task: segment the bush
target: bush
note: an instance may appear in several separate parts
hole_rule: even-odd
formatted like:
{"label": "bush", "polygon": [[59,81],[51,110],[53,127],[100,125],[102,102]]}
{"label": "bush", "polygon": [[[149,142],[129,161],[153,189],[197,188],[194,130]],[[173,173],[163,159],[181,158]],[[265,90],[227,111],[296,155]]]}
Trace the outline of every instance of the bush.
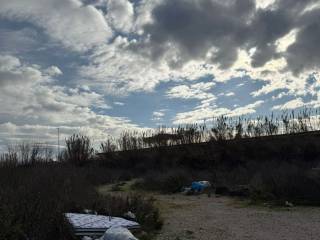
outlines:
{"label": "bush", "polygon": [[270,200],[281,203],[288,201],[292,202],[296,204],[305,204],[318,205],[320,201],[320,176],[311,176],[307,169],[303,169],[291,164],[286,164],[284,163],[280,164],[272,163],[274,164],[265,165],[263,169],[258,173],[255,176],[251,182],[252,192],[252,197],[255,199],[261,199]]}
{"label": "bush", "polygon": [[[81,212],[85,209],[91,209],[96,211],[100,214],[110,214],[116,216],[121,216],[129,210],[135,212],[139,221],[144,229],[148,231],[152,231],[159,228],[162,224],[158,211],[151,200],[139,196],[119,197],[108,196],[104,197],[100,196],[95,190],[95,186],[88,181],[88,175],[92,175],[91,172],[95,172],[99,174],[103,172],[107,177],[102,182],[110,182],[120,177],[108,173],[108,169],[89,167],[88,168],[59,163],[53,163],[51,164],[45,164],[20,167],[12,167],[0,168],[0,239],[9,240],[17,239],[48,240],[65,239],[72,240],[73,238],[70,229],[63,216],[64,212]],[[93,179],[96,184],[98,179]]]}
{"label": "bush", "polygon": [[78,165],[81,165],[92,158],[94,152],[90,139],[86,136],[77,135],[73,135],[67,139],[66,140],[66,149],[64,155],[65,161]]}
{"label": "bush", "polygon": [[134,186],[136,188],[151,191],[159,191],[163,193],[175,193],[181,191],[182,187],[190,185],[192,181],[192,174],[186,170],[177,170],[173,169],[165,172],[150,172],[145,175],[142,180],[138,181]]}

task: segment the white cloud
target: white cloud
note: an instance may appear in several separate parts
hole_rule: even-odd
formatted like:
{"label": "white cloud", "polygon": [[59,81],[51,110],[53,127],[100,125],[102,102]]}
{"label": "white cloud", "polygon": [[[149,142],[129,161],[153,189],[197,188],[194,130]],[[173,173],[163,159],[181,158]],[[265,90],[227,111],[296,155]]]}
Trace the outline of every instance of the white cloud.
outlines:
{"label": "white cloud", "polygon": [[229,92],[225,94],[225,96],[230,97],[235,95],[235,93],[233,92]]}
{"label": "white cloud", "polygon": [[78,51],[82,51],[87,50],[97,45],[105,42],[112,36],[112,32],[101,12],[91,5],[85,6],[78,0],[44,0],[40,1],[34,0],[23,0],[25,1],[15,0],[8,1],[4,0],[0,0],[0,16],[15,21],[25,21],[30,22],[44,30],[52,39],[62,43],[66,47]]}
{"label": "white cloud", "polygon": [[154,111],[152,114],[152,119],[150,120],[157,122],[158,122],[162,121],[164,116],[165,116],[165,113],[166,109],[161,109],[157,111]]}
{"label": "white cloud", "polygon": [[310,5],[305,8],[307,9],[304,9],[303,13],[313,11],[311,10],[319,9],[320,8],[320,4],[318,1],[317,3],[313,3]]}
{"label": "white cloud", "polygon": [[19,59],[9,55],[0,55],[0,71],[9,71],[15,68],[20,66],[21,64]]}
{"label": "white cloud", "polygon": [[288,96],[288,93],[286,92],[282,92],[276,95],[277,96],[272,96],[273,101],[274,100],[278,99],[282,99],[283,97]]}
{"label": "white cloud", "polygon": [[132,29],[134,21],[134,8],[132,3],[127,0],[107,0],[107,8],[108,14],[107,12],[106,18],[112,27],[113,27],[117,30],[123,32],[128,32]]}
{"label": "white cloud", "polygon": [[212,82],[201,82],[199,83],[188,85],[179,85],[172,88],[167,91],[166,96],[170,98],[193,99],[206,99],[214,96],[212,95],[214,94],[207,92],[216,84]]}
{"label": "white cloud", "polygon": [[5,91],[9,87],[14,86],[19,87],[33,84],[39,81],[42,77],[42,73],[39,71],[38,66],[25,66],[21,64],[19,59],[9,55],[0,55],[0,84],[1,88],[0,90]]}
{"label": "white cloud", "polygon": [[243,107],[239,107],[234,109],[228,114],[227,115],[231,117],[245,115],[252,114],[256,112],[256,110],[255,109],[262,105],[265,102],[261,100],[260,100],[250,104],[249,104]]}
{"label": "white cloud", "polygon": [[275,106],[271,109],[276,110],[283,110],[294,109],[305,106],[305,104],[302,99],[303,98],[299,98],[292,100],[280,105]]}
{"label": "white cloud", "polygon": [[114,105],[122,106],[126,105],[122,102],[114,102]]}
{"label": "white cloud", "polygon": [[154,113],[153,111],[153,116],[156,117],[163,117],[165,114],[163,112],[159,112],[155,111]]}
{"label": "white cloud", "polygon": [[[227,70],[222,70],[212,64],[208,64],[204,61],[190,61],[181,68],[173,69],[169,67],[165,61],[153,62],[144,56],[128,50],[133,45],[135,45],[136,40],[129,41],[126,37],[117,37],[114,42],[108,45],[103,45],[95,49],[94,53],[89,58],[90,63],[79,68],[79,74],[85,84],[97,86],[109,94],[114,95],[127,95],[133,92],[152,92],[158,84],[169,81],[184,82],[181,86],[168,90],[168,96],[173,98],[177,97],[186,98],[192,98],[203,99],[208,98],[211,94],[192,86],[188,82],[210,75],[214,76],[214,82],[228,82],[230,79],[248,77],[254,79],[264,80],[267,83],[262,87],[254,92],[248,93],[255,97],[265,95],[279,89],[287,89],[291,95],[299,94],[304,95],[308,93],[309,89],[305,88],[306,82],[311,72],[306,72],[297,76],[294,75],[290,72],[284,70],[287,64],[284,58],[275,59],[270,61],[262,67],[256,68],[252,68],[250,56],[244,51],[239,51],[239,57],[235,64]],[[285,49],[284,45],[279,44]]]}
{"label": "white cloud", "polygon": [[142,55],[133,52],[127,49],[136,41],[134,40],[129,41],[127,38],[118,36],[111,44],[106,44],[96,48],[94,52],[89,58],[89,64],[81,66],[79,69],[79,74],[85,83],[97,86],[112,95],[126,95],[133,92],[143,91],[148,92],[153,91],[156,86],[161,82],[189,80],[192,81],[209,74],[213,73],[212,69],[202,63],[196,62],[191,62],[187,64],[181,69],[172,69],[164,62],[160,62],[156,63],[151,61]]}
{"label": "white cloud", "polygon": [[186,112],[178,113],[173,120],[173,124],[191,124],[201,122],[204,120],[208,119],[212,119],[214,117],[228,114],[230,111],[229,109],[225,108],[205,107],[207,108],[200,108],[196,109]]}
{"label": "white cloud", "polygon": [[272,4],[276,2],[276,0],[256,0],[256,4],[257,8],[266,8],[271,6]]}
{"label": "white cloud", "polygon": [[53,77],[54,76],[62,75],[63,74],[61,70],[57,67],[56,66],[52,66],[48,68],[45,70],[46,75],[47,73],[48,75]]}
{"label": "white cloud", "polygon": [[287,34],[283,37],[279,39],[276,41],[277,51],[280,52],[285,52],[289,46],[295,42],[298,30],[297,29],[293,29]]}
{"label": "white cloud", "polygon": [[[42,69],[40,66],[23,63],[17,58],[13,56],[0,56],[1,68],[0,75],[0,82],[2,86],[0,89],[0,100],[1,104],[0,113],[0,134],[5,141],[9,142],[26,139],[27,140],[39,139],[51,142],[57,137],[54,136],[56,127],[61,127],[61,133],[65,136],[74,132],[82,132],[97,140],[102,140],[108,134],[118,135],[122,130],[129,128],[134,129],[140,128],[125,117],[111,117],[107,115],[97,113],[92,109],[104,109],[109,108],[105,101],[104,97],[96,92],[77,88],[68,88],[56,85],[50,74],[47,73],[47,69]],[[54,73],[57,73],[58,68],[52,67]]]}
{"label": "white cloud", "polygon": [[203,107],[203,106],[195,108],[194,110],[177,114],[173,120],[173,124],[187,124],[201,122],[205,120],[206,120],[223,115],[232,117],[244,115],[251,114],[255,113],[257,111],[255,109],[263,104],[264,102],[260,100],[251,104],[249,104],[245,106],[232,109],[224,108],[225,107],[207,106]]}

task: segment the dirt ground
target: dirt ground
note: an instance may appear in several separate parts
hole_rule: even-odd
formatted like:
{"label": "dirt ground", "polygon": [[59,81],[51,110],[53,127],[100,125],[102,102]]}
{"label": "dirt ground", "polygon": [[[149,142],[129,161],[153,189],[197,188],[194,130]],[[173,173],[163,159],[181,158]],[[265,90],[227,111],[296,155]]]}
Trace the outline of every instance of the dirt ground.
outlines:
{"label": "dirt ground", "polygon": [[164,221],[164,225],[156,240],[182,240],[186,239],[209,240],[279,240],[312,240],[320,239],[320,208],[304,207],[282,208],[273,208],[252,206],[236,200],[224,197],[217,197],[213,196],[209,199],[207,195],[193,196],[186,196],[179,194],[174,195],[155,195],[154,197],[158,199]]}
{"label": "dirt ground", "polygon": [[[209,198],[206,194],[195,196],[186,196],[182,194],[167,195],[148,193],[143,193],[156,199],[156,203],[160,209],[164,222],[163,228],[156,237],[156,240],[186,240],[190,239],[201,240],[320,240],[320,208],[311,207],[273,208],[265,206],[257,206],[250,205],[245,201],[241,201],[237,199],[225,197],[218,197],[213,195]],[[111,185],[106,185],[97,190],[102,194],[110,194]],[[126,194],[130,191],[130,183],[126,183],[121,192],[112,192],[115,194]]]}

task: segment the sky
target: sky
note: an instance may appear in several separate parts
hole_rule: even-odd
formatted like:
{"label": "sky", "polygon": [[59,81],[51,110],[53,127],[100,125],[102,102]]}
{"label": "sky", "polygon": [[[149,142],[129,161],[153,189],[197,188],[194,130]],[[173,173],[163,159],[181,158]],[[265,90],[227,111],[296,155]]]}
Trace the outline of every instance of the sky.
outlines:
{"label": "sky", "polygon": [[24,141],[44,142],[54,145],[57,141],[57,128],[59,128],[62,140],[75,132],[87,135],[97,142],[102,141],[109,136],[116,136],[126,129],[135,130],[154,128],[160,125],[174,126],[180,124],[196,123],[216,116],[267,115],[273,112],[289,111],[303,107],[316,108],[320,107],[320,20],[320,0],[173,0],[0,0],[0,151],[5,149],[7,145]]}

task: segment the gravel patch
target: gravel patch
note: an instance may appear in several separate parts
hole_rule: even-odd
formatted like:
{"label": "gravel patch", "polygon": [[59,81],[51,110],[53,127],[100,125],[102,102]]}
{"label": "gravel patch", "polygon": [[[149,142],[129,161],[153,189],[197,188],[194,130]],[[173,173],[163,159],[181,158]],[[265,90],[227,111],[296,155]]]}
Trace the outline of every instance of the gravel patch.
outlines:
{"label": "gravel patch", "polygon": [[247,206],[232,199],[224,197],[212,197],[210,198],[205,195],[197,196],[176,195],[156,195],[164,220],[164,225],[156,240],[182,240],[187,239],[210,240],[295,240],[316,240],[320,239],[320,208],[306,207],[299,207],[275,209],[264,207]]}

